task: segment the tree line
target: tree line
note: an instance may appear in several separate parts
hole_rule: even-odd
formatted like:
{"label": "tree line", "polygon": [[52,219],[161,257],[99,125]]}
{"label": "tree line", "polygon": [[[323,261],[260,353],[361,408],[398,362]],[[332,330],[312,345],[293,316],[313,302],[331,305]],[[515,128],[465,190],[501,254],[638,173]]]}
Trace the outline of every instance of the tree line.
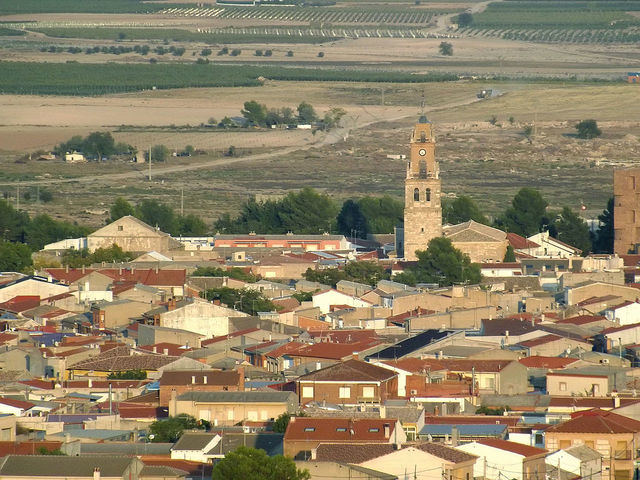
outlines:
{"label": "tree line", "polygon": [[18,211],[7,201],[0,199],[0,271],[28,271],[33,264],[31,253],[42,249],[46,244],[69,238],[73,238],[86,236],[91,230],[87,227],[72,223],[52,219],[49,215],[41,214],[31,218],[26,212]]}
{"label": "tree line", "polygon": [[264,104],[252,100],[244,103],[241,113],[248,125],[253,126],[268,127],[282,125],[314,124],[320,122],[325,129],[332,128],[338,125],[341,119],[346,113],[344,109],[337,107],[332,109],[326,113],[324,117],[320,118],[312,105],[304,101],[297,106],[297,114],[290,107],[274,108],[269,108]]}
{"label": "tree line", "polygon": [[134,206],[122,197],[118,197],[115,201],[110,210],[110,220],[114,221],[125,216],[130,215],[135,217],[152,226],[157,227],[161,230],[174,236],[199,236],[206,235],[210,230],[206,223],[199,217],[193,214],[183,215],[176,214],[173,208],[170,206],[152,199],[146,199]]}

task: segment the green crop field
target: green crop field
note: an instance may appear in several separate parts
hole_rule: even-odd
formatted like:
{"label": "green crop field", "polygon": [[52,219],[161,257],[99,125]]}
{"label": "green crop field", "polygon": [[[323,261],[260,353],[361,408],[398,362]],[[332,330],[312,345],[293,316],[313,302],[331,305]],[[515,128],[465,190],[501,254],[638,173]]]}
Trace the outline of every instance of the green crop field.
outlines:
{"label": "green crop field", "polygon": [[213,44],[224,43],[319,43],[337,40],[341,37],[335,37],[319,35],[314,36],[305,31],[296,32],[292,34],[280,33],[278,29],[261,28],[247,29],[221,29],[211,32],[200,32],[178,29],[140,28],[127,28],[53,27],[51,28],[29,28],[29,30],[41,33],[51,37],[66,38],[125,40],[165,40],[189,42],[201,42]]}
{"label": "green crop field", "polygon": [[600,1],[591,2],[567,0],[563,1],[529,1],[508,0],[504,2],[490,4],[484,12],[473,15],[473,23],[460,31],[468,36],[490,36],[513,40],[548,42],[587,43],[635,43],[640,41],[640,17],[631,13],[640,11],[640,1],[634,0],[604,2]]}
{"label": "green crop field", "polygon": [[161,4],[147,3],[140,0],[0,0],[0,14],[56,13],[147,13],[162,10],[174,6],[184,7],[184,4],[170,5],[165,3]]}
{"label": "green crop field", "polygon": [[342,24],[372,24],[385,25],[389,24],[406,25],[423,25],[428,23],[436,13],[452,13],[463,10],[458,8],[442,9],[425,9],[390,7],[382,6],[364,6],[356,8],[348,7],[339,8],[311,7],[272,7],[268,6],[254,7],[235,7],[221,6],[209,8],[165,8],[162,13],[173,16],[236,19],[250,19],[289,22],[307,22]]}
{"label": "green crop field", "polygon": [[0,62],[0,70],[4,73],[0,77],[0,93],[89,96],[143,90],[197,87],[246,86],[256,86],[261,84],[260,77],[276,80],[301,81],[341,81],[414,83],[457,80],[457,76],[452,74],[438,74],[414,75],[409,73],[298,68],[226,65],[169,64],[101,64]]}
{"label": "green crop field", "polygon": [[0,27],[0,36],[21,36],[26,34],[27,33],[23,31],[10,28]]}

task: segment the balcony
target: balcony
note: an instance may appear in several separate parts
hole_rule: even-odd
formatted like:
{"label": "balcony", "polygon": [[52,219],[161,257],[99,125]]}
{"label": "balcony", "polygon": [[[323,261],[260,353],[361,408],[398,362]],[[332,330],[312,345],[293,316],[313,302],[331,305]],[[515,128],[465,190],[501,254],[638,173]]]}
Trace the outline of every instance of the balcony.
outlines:
{"label": "balcony", "polygon": [[613,453],[613,458],[616,460],[630,460],[633,458],[632,455],[632,451],[630,450],[615,450]]}

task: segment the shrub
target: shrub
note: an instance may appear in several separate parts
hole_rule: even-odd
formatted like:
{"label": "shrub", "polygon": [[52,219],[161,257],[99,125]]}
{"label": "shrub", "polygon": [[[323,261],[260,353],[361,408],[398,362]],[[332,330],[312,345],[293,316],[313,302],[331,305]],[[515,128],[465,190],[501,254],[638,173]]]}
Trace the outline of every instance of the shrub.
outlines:
{"label": "shrub", "polygon": [[590,119],[581,122],[576,125],[577,133],[578,138],[586,139],[590,139],[598,137],[602,134],[602,131],[598,128],[596,120]]}
{"label": "shrub", "polygon": [[239,56],[241,53],[241,49],[240,49],[234,48],[236,49],[231,50],[230,55],[233,56]]}

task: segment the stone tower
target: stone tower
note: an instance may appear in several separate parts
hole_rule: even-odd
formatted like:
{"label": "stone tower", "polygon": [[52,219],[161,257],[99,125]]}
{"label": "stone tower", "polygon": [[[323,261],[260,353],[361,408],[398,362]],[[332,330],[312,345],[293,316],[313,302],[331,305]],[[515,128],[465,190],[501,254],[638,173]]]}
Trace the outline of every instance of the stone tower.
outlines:
{"label": "stone tower", "polygon": [[410,142],[410,154],[407,167],[405,187],[404,232],[404,259],[409,260],[416,260],[416,250],[426,250],[429,240],[442,235],[441,181],[439,175],[439,166],[435,158],[435,139],[432,129],[432,125],[423,114],[413,130]]}

